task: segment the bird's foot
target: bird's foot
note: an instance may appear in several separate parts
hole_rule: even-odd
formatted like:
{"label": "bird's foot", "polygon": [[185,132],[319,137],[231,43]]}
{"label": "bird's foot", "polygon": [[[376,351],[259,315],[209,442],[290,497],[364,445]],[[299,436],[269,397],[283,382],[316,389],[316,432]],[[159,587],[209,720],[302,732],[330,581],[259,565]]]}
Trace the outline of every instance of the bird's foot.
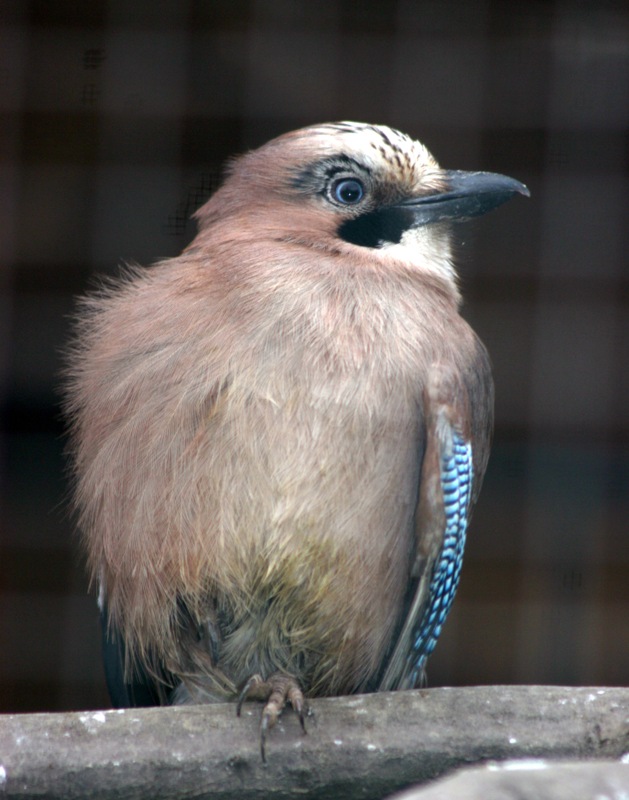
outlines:
{"label": "bird's foot", "polygon": [[262,761],[266,763],[266,739],[268,731],[275,725],[285,706],[288,701],[298,716],[303,733],[306,734],[305,715],[308,711],[306,701],[302,690],[295,678],[284,673],[275,673],[265,680],[258,674],[254,675],[248,680],[240,694],[237,706],[237,713],[239,717],[244,701],[249,699],[265,701],[260,727],[260,746]]}

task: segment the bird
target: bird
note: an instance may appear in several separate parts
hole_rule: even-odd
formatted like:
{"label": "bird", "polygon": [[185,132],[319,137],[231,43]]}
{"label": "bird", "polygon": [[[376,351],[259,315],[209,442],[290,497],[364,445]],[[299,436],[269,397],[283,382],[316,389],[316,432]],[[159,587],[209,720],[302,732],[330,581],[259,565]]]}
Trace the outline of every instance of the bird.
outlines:
{"label": "bird", "polygon": [[500,174],[442,169],[424,144],[388,126],[338,121],[288,132],[230,162],[223,184],[195,214],[199,233],[181,254],[146,267],[127,266],[119,277],[104,282],[80,301],[68,360],[65,396],[73,470],[73,494],[86,560],[103,619],[104,655],[111,700],[118,706],[223,702],[261,700],[260,749],[265,761],[267,735],[288,703],[297,712],[303,729],[312,698],[419,687],[458,586],[468,525],[486,470],[493,424],[493,379],[487,350],[460,314],[461,297],[453,261],[452,224],[486,213],[518,194],[529,195],[525,184]]}

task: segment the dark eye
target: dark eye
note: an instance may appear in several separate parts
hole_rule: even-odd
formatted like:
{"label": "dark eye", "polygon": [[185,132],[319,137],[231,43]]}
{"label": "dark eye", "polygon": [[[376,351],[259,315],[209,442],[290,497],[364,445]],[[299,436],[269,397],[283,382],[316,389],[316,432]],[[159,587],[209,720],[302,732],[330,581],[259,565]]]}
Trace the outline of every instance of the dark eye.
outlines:
{"label": "dark eye", "polygon": [[346,178],[335,182],[332,187],[332,192],[334,199],[340,203],[347,205],[352,205],[357,203],[364,197],[364,189],[363,185],[359,180],[352,178]]}

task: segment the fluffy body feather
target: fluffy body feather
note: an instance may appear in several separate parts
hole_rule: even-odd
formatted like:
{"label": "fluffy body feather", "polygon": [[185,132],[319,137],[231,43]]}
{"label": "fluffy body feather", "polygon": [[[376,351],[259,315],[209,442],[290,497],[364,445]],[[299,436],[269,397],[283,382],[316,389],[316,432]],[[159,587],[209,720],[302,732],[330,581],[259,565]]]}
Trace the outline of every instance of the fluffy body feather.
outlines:
{"label": "fluffy body feather", "polygon": [[[429,574],[444,537],[437,438],[430,444],[430,417],[439,414],[473,444],[474,476],[471,501],[476,500],[486,465],[492,418],[492,384],[486,351],[460,315],[446,220],[407,228],[370,248],[339,236],[341,225],[360,227],[362,218],[412,198],[447,192],[446,175],[422,145],[388,128],[342,123],[289,133],[236,161],[224,185],[197,214],[200,233],[183,255],[146,269],[131,269],[122,280],[83,301],[71,364],[69,402],[76,466],[76,497],[91,574],[100,584],[110,623],[125,645],[128,661],[187,689],[178,695],[207,700],[232,699],[252,674],[292,674],[310,696],[376,689],[395,646],[421,577]],[[362,183],[367,197],[361,209],[333,203],[329,181],[343,169]]]}

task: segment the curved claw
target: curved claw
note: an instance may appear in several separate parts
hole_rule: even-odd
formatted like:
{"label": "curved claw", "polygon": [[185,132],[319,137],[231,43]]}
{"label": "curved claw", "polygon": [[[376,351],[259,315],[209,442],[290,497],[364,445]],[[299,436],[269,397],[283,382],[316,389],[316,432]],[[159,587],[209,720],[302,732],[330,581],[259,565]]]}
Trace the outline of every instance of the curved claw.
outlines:
{"label": "curved claw", "polygon": [[267,732],[269,728],[269,718],[264,712],[261,719],[260,730],[260,750],[262,762],[266,764],[266,740]]}
{"label": "curved claw", "polygon": [[[240,717],[243,703],[248,699],[257,697],[260,687],[266,688],[267,684],[266,683],[259,674],[253,674],[245,684],[238,698],[236,712],[238,717]],[[265,699],[268,697],[268,693],[262,695],[261,699]]]}
{"label": "curved claw", "polygon": [[288,701],[298,716],[303,733],[306,734],[305,715],[309,710],[302,690],[294,677],[281,673],[276,673],[264,681],[260,675],[253,675],[246,683],[239,696],[237,704],[237,715],[240,716],[243,703],[247,699],[258,699],[267,701],[261,715],[260,730],[260,750],[262,761],[266,764],[266,743],[268,731],[273,728]]}

